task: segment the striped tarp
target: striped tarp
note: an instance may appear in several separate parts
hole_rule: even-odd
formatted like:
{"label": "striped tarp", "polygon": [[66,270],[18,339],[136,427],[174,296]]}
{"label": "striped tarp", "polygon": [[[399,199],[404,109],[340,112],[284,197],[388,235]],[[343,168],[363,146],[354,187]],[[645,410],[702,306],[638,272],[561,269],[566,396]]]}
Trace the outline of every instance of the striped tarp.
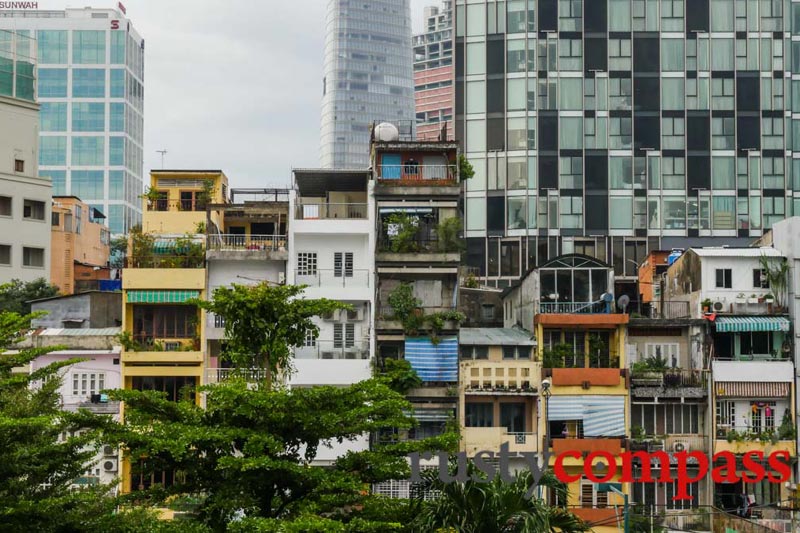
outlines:
{"label": "striped tarp", "polygon": [[199,297],[201,291],[195,290],[127,290],[127,303],[186,303],[188,300]]}
{"label": "striped tarp", "polygon": [[583,435],[589,437],[612,436],[625,436],[625,427],[624,410],[625,398],[621,396],[590,396],[554,396],[549,399],[548,404],[549,410],[547,414],[547,420],[583,420]]}
{"label": "striped tarp", "polygon": [[784,398],[790,395],[790,382],[716,382],[715,387],[717,397],[738,398]]}
{"label": "striped tarp", "polygon": [[739,316],[735,317],[718,317],[715,321],[717,332],[741,332],[764,331],[779,331],[788,332],[790,328],[790,322],[787,317],[777,316]]}
{"label": "striped tarp", "polygon": [[405,338],[405,357],[423,382],[458,382],[458,341],[456,336],[440,337],[438,344],[434,344],[429,337]]}

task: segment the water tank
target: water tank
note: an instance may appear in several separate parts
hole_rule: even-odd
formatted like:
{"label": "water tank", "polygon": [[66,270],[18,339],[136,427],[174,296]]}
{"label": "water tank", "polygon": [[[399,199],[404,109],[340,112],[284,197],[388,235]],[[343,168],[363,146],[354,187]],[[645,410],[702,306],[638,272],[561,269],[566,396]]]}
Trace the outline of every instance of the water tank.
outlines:
{"label": "water tank", "polygon": [[384,122],[379,124],[375,127],[374,134],[375,139],[380,142],[391,142],[399,140],[399,131],[397,127],[390,123]]}
{"label": "water tank", "polygon": [[669,266],[670,266],[682,255],[683,251],[682,249],[673,249],[667,258],[668,267]]}

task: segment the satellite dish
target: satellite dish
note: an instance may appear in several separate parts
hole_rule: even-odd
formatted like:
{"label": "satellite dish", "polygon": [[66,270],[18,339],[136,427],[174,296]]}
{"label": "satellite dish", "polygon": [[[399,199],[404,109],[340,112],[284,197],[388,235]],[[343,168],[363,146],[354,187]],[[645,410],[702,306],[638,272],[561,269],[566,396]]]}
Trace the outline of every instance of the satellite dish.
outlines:
{"label": "satellite dish", "polygon": [[627,295],[623,295],[618,299],[617,303],[620,308],[622,308],[623,312],[625,312],[628,305],[629,305],[630,301],[630,297]]}
{"label": "satellite dish", "polygon": [[601,300],[606,303],[610,303],[614,301],[614,295],[611,293],[606,292],[601,296]]}

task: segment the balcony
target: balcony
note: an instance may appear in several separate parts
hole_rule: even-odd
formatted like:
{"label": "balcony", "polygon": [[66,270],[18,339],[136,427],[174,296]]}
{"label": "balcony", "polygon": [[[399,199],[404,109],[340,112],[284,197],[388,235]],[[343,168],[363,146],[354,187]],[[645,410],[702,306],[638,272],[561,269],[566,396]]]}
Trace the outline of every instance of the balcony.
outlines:
{"label": "balcony", "polygon": [[[122,280],[123,290],[146,289],[150,290],[159,289],[171,291],[185,289],[200,291],[205,290],[206,274],[205,269],[201,267],[183,268],[163,265],[159,267],[127,268],[123,271]],[[133,257],[131,261],[137,261]]]}
{"label": "balcony", "polygon": [[611,387],[625,387],[625,380],[622,376],[623,369],[615,368],[553,368],[546,370],[552,374],[552,382],[553,386],[579,386],[586,390],[594,386]]}
{"label": "balcony", "polygon": [[207,368],[205,372],[205,384],[212,384],[221,383],[235,379],[240,379],[250,383],[254,383],[266,381],[267,377],[267,370],[258,368],[246,369],[224,368]]}
{"label": "balcony", "polygon": [[373,297],[372,280],[372,272],[366,269],[317,269],[314,273],[296,273],[294,283],[298,285],[306,285],[305,295],[310,298],[328,298],[343,301],[362,301],[369,300]]}
{"label": "balcony", "polygon": [[[376,321],[375,325],[376,329],[389,330],[403,330],[402,322],[395,316],[395,310],[390,305],[382,305],[378,301],[377,308]],[[418,313],[425,315],[446,312],[454,312],[458,309],[449,306],[427,307],[422,306],[416,308]],[[458,330],[459,324],[454,321],[445,321],[443,330]]]}
{"label": "balcony", "polygon": [[433,165],[419,164],[411,163],[413,164],[397,165],[388,164],[384,165],[378,165],[377,172],[377,179],[379,184],[406,186],[430,186],[453,185],[458,183],[458,165]]}
{"label": "balcony", "polygon": [[149,212],[166,212],[170,211],[193,212],[205,212],[208,202],[197,199],[169,200],[165,198],[159,198],[147,202],[146,209]]}
{"label": "balcony", "polygon": [[423,263],[427,265],[433,263],[460,263],[460,243],[441,240],[435,237],[420,235],[416,236],[412,239],[400,242],[385,234],[379,235],[378,249],[376,255],[376,263]]}
{"label": "balcony", "polygon": [[649,303],[647,308],[644,313],[647,318],[656,319],[676,319],[691,318],[690,302],[686,301],[654,301]]}
{"label": "balcony", "polygon": [[[787,451],[791,457],[796,457],[796,443],[794,439],[788,440],[778,440],[762,439],[754,435],[741,436],[742,432],[737,431],[738,435],[734,438],[728,436],[721,438],[718,437],[714,444],[714,453],[726,452],[730,452],[734,454],[743,454],[750,451],[760,451],[766,456],[778,451]],[[717,434],[728,431],[724,425],[717,425]]]}
{"label": "balcony", "polygon": [[461,380],[465,395],[488,396],[538,396],[540,363],[529,361],[506,360],[501,362],[489,361],[475,361],[461,362]]}
{"label": "balcony", "polygon": [[369,218],[368,208],[368,204],[364,203],[303,203],[296,204],[295,215],[296,220],[323,220],[336,219],[365,220]]}
{"label": "balcony", "polygon": [[537,433],[523,432],[509,432],[506,427],[463,427],[463,439],[465,451],[470,455],[483,450],[499,450],[502,444],[508,443],[510,453],[529,452],[537,453],[539,450],[539,439]]}
{"label": "balcony", "polygon": [[180,255],[152,254],[150,255],[142,255],[126,257],[124,263],[124,268],[131,269],[157,269],[190,268],[205,268],[205,257]]}
{"label": "balcony", "polygon": [[313,346],[303,346],[294,348],[295,359],[317,359],[340,360],[344,359],[357,360],[364,360],[370,358],[370,341],[325,341],[317,340]]}
{"label": "balcony", "polygon": [[699,398],[707,396],[708,376],[708,371],[673,368],[665,371],[635,370],[631,372],[631,379],[632,395],[640,397],[692,397]]}
{"label": "balcony", "polygon": [[612,313],[612,309],[613,303],[607,302],[540,302],[539,307],[539,313],[544,314],[605,314]]}
{"label": "balcony", "polygon": [[209,236],[207,246],[207,258],[211,260],[215,259],[238,260],[288,260],[287,243],[287,235],[260,235],[220,234]]}

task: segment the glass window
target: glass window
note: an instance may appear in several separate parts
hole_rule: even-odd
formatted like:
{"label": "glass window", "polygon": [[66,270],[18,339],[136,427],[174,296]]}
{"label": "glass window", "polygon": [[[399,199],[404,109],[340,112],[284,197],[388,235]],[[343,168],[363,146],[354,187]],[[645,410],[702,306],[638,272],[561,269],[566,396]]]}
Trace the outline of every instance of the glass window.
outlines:
{"label": "glass window", "polygon": [[734,110],[734,80],[729,78],[713,78],[711,82],[712,98],[711,98],[713,110]]}
{"label": "glass window", "polygon": [[560,137],[560,149],[581,149],[583,137],[582,118],[578,117],[568,117],[560,119],[560,125],[559,129]]}
{"label": "glass window", "polygon": [[562,77],[559,81],[559,93],[560,98],[559,105],[559,109],[566,110],[583,110],[583,78],[566,78]]}
{"label": "glass window", "polygon": [[561,157],[559,167],[559,187],[562,189],[579,189],[583,188],[583,161],[581,157]]}
{"label": "glass window", "polygon": [[100,132],[105,130],[105,105],[102,103],[72,103],[72,131],[79,132]]}
{"label": "glass window", "polygon": [[583,203],[583,197],[566,197],[562,196],[559,200],[560,218],[561,228],[582,228]]}
{"label": "glass window", "polygon": [[509,39],[507,42],[507,72],[511,73],[518,72],[526,72],[526,39]]}
{"label": "glass window", "polygon": [[39,64],[66,64],[68,53],[68,38],[67,31],[63,30],[40,30],[36,32],[37,38],[38,60]]}
{"label": "glass window", "polygon": [[714,190],[735,190],[735,184],[734,157],[726,157],[714,156],[712,159],[712,186]]}
{"label": "glass window", "polygon": [[73,33],[73,62],[79,64],[100,64],[106,62],[105,45],[106,31],[84,30],[75,30]]}
{"label": "glass window", "polygon": [[559,12],[559,31],[582,31],[582,0],[559,0],[558,8]]}
{"label": "glass window", "polygon": [[779,221],[785,218],[785,200],[781,197],[765,197],[763,200],[763,219],[764,229],[770,229],[774,223]]}
{"label": "glass window", "polygon": [[527,146],[528,137],[527,122],[526,118],[512,118],[508,119],[508,150],[525,150]]}
{"label": "glass window", "polygon": [[667,32],[685,31],[683,18],[684,16],[684,0],[662,0],[661,5],[662,31]]}
{"label": "glass window", "polygon": [[627,149],[631,147],[632,139],[632,130],[631,119],[629,118],[612,117],[610,120],[609,131],[610,135],[609,140],[609,149]]}
{"label": "glass window", "polygon": [[72,96],[78,98],[86,97],[101,98],[105,96],[105,69],[83,69],[77,68],[73,70]]}
{"label": "glass window", "polygon": [[124,183],[124,178],[125,172],[120,170],[111,170],[109,173],[109,200],[124,200],[124,194],[125,190]]}
{"label": "glass window", "polygon": [[527,33],[525,0],[509,0],[507,4],[507,31],[509,34],[514,33]]}
{"label": "glass window", "polygon": [[688,109],[698,109],[707,110],[709,107],[709,78],[700,78],[696,79],[686,79],[686,100]]}
{"label": "glass window", "polygon": [[610,31],[631,31],[631,11],[630,0],[609,0],[608,11],[608,22]]}
{"label": "glass window", "polygon": [[735,119],[732,117],[719,118],[721,117],[712,117],[712,148],[716,150],[731,150],[735,149],[734,134],[735,136]]}
{"label": "glass window", "polygon": [[774,149],[783,150],[783,132],[784,118],[762,118],[762,149]]}
{"label": "glass window", "polygon": [[490,402],[483,403],[467,402],[465,408],[465,427],[494,427],[493,415],[494,411],[494,404]]}
{"label": "glass window", "polygon": [[607,117],[598,117],[596,118],[585,118],[585,141],[587,149],[605,149],[607,146]]}
{"label": "glass window", "polygon": [[[726,71],[730,71],[734,70],[734,39],[722,38],[713,38],[711,44],[711,64],[712,70]],[[722,0],[726,3],[730,4],[729,0]]]}
{"label": "glass window", "polygon": [[684,43],[683,39],[662,39],[662,71],[684,71]]}
{"label": "glass window", "polygon": [[119,166],[124,165],[124,137],[118,136],[113,136],[109,138],[109,164]]}
{"label": "glass window", "polygon": [[668,230],[677,229],[686,229],[686,203],[685,198],[673,198],[665,197],[663,200],[663,209],[664,229]]}
{"label": "glass window", "polygon": [[661,78],[661,84],[662,96],[661,100],[662,104],[662,109],[667,110],[684,110],[684,102],[685,80],[682,78]]}
{"label": "glass window", "polygon": [[484,120],[468,120],[466,130],[466,140],[467,152],[484,152],[486,149],[486,124]]}
{"label": "glass window", "polygon": [[[72,136],[72,148],[71,161],[72,165],[95,165],[99,166],[105,164],[104,157],[104,137],[98,136]],[[82,195],[76,194],[73,189],[72,193],[82,199],[87,199]],[[102,198],[102,196],[92,196],[93,199]]]}
{"label": "glass window", "polygon": [[625,156],[611,156],[609,159],[609,180],[611,189],[631,189],[633,181],[633,170],[631,157]]}
{"label": "glass window", "polygon": [[64,136],[40,136],[39,165],[66,165],[66,154],[67,138]]}
{"label": "glass window", "polygon": [[48,178],[51,180],[52,188],[52,196],[62,196],[66,195],[66,171],[62,170],[40,170],[40,176],[43,178]]}
{"label": "glass window", "polygon": [[40,68],[38,71],[38,95],[41,97],[67,97],[67,69],[56,69]]}
{"label": "glass window", "polygon": [[559,69],[563,71],[579,71],[582,67],[582,40],[576,39],[559,39]]}
{"label": "glass window", "polygon": [[480,231],[486,229],[486,198],[466,198],[466,229]]}
{"label": "glass window", "polygon": [[526,89],[526,78],[518,78],[516,79],[509,79],[507,82],[507,108],[509,111],[518,110],[525,110],[527,98]]}
{"label": "glass window", "polygon": [[734,3],[730,0],[711,0],[711,11],[709,19],[711,26],[711,31],[718,32],[734,32]]}
{"label": "glass window", "polygon": [[662,148],[667,150],[672,149],[684,149],[685,145],[685,118],[680,118],[664,117],[662,120],[662,134],[663,138],[662,143]]}
{"label": "glass window", "polygon": [[632,48],[630,39],[608,39],[608,52],[609,56],[608,65],[609,70],[631,71],[631,66]]}
{"label": "glass window", "polygon": [[486,52],[485,43],[467,43],[466,48],[467,52],[466,65],[466,75],[479,74],[484,74],[486,71]]}
{"label": "glass window", "polygon": [[124,98],[125,94],[125,71],[122,69],[110,69],[110,97],[115,98]]}
{"label": "glass window", "polygon": [[763,187],[766,189],[784,189],[784,159],[780,157],[764,157],[762,166],[763,174]]}
{"label": "glass window", "polygon": [[528,201],[528,229],[536,229],[537,225],[537,197],[531,196]]}
{"label": "glass window", "polygon": [[614,78],[609,81],[609,102],[611,110],[630,110],[632,101],[632,84],[630,78]]}
{"label": "glass window", "polygon": [[633,213],[632,197],[610,197],[610,203],[609,214],[610,220],[609,224],[611,229],[632,229]]}
{"label": "glass window", "polygon": [[466,83],[466,113],[484,113],[486,110],[486,81],[471,81]]}
{"label": "glass window", "polygon": [[662,174],[663,188],[667,190],[683,190],[685,187],[685,159],[682,157],[664,157],[662,164]]}
{"label": "glass window", "polygon": [[517,229],[525,229],[527,226],[526,218],[527,212],[526,197],[508,197],[508,230]]}
{"label": "glass window", "polygon": [[125,103],[110,103],[109,106],[110,131],[115,132],[124,132],[125,128]]}
{"label": "glass window", "polygon": [[527,188],[528,181],[527,168],[527,157],[508,157],[508,172],[507,176],[508,182],[508,189],[512,190],[525,189]]}
{"label": "glass window", "polygon": [[103,186],[104,172],[101,170],[97,171],[79,170],[73,170],[71,173],[71,194],[80,198],[85,201],[90,200],[100,200],[104,198]]}
{"label": "glass window", "polygon": [[713,229],[726,230],[731,230],[735,229],[736,213],[736,196],[717,196],[715,195],[712,200],[712,219]]}
{"label": "glass window", "polygon": [[40,115],[41,131],[46,132],[63,132],[67,131],[67,102],[44,102],[40,104]]}
{"label": "glass window", "polygon": [[111,64],[125,64],[125,55],[126,33],[120,30],[116,31],[111,31],[110,37],[111,49]]}

